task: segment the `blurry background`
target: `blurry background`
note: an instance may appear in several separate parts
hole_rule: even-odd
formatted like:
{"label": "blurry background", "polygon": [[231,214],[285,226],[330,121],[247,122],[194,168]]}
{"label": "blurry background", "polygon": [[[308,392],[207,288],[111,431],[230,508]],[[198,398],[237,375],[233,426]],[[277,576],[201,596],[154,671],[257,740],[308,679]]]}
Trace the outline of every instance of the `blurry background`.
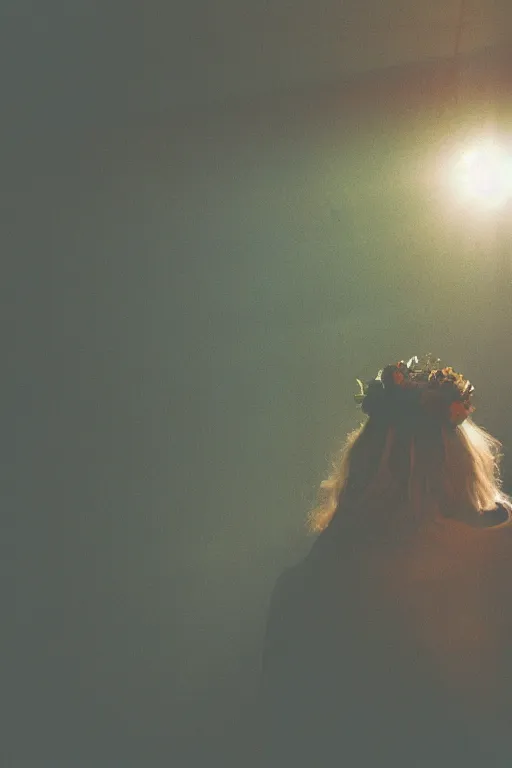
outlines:
{"label": "blurry background", "polygon": [[[432,351],[473,379],[478,395],[476,418],[512,448],[508,400],[510,373],[510,218],[506,209],[492,210],[456,198],[446,172],[460,147],[483,135],[510,136],[510,40],[512,7],[506,0],[457,2],[271,2],[162,3],[17,0],[1,4],[2,90],[5,344],[1,564],[4,590],[0,765],[65,765],[243,765],[254,750],[249,717],[269,596],[277,575],[311,546],[303,524],[332,453],[359,418],[353,402],[355,377],[370,377],[388,361]],[[503,467],[511,488],[510,456]]]}

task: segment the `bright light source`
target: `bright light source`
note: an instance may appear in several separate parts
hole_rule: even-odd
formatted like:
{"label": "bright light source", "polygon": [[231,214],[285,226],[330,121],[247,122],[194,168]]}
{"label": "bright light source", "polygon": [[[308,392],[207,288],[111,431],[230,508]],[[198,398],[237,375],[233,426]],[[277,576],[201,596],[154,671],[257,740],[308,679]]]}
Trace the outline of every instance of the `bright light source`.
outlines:
{"label": "bright light source", "polygon": [[463,199],[476,201],[482,206],[489,208],[498,208],[504,205],[512,196],[512,155],[496,142],[485,140],[462,152],[455,164],[453,178],[457,192]]}

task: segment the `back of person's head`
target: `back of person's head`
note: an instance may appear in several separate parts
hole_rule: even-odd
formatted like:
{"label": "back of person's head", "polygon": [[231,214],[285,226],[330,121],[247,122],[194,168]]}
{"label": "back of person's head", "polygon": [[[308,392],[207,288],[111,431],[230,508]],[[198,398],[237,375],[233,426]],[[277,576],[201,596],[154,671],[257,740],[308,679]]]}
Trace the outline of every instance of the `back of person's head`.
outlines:
{"label": "back of person's head", "polygon": [[364,423],[349,435],[330,476],[321,484],[319,503],[309,516],[310,528],[319,532],[328,526],[335,514],[364,509],[371,510],[372,515],[384,514],[392,518],[395,510],[419,525],[434,514],[454,517],[476,515],[495,509],[498,504],[507,503],[507,498],[501,491],[499,474],[500,442],[471,420],[473,387],[468,380],[448,367],[439,367],[440,361],[429,356],[420,363],[417,358],[385,367],[376,378],[365,384],[358,380],[361,392],[355,397],[367,417]]}

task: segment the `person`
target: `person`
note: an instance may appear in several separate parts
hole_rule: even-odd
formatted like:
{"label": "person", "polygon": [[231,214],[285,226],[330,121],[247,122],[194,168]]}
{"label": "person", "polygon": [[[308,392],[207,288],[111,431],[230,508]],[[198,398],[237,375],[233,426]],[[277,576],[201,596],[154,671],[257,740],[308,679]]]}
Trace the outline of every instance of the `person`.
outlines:
{"label": "person", "polygon": [[356,397],[366,417],[360,427],[350,434],[330,476],[321,485],[319,504],[308,517],[309,529],[319,534],[305,560],[283,572],[272,593],[262,656],[259,764],[267,768],[311,766],[325,767],[494,765],[497,758],[512,766],[512,504],[499,483],[500,443],[472,420],[474,388],[464,376],[428,356],[386,366],[367,384],[358,380],[360,391]]}

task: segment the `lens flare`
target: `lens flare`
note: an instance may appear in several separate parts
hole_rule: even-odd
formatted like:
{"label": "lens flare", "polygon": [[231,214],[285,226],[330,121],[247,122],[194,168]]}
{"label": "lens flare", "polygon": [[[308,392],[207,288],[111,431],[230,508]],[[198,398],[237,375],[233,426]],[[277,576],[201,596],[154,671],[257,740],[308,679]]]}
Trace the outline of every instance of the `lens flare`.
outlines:
{"label": "lens flare", "polygon": [[455,164],[453,178],[457,193],[462,199],[476,201],[483,207],[492,209],[502,207],[512,196],[512,154],[496,142],[485,141],[461,152]]}

